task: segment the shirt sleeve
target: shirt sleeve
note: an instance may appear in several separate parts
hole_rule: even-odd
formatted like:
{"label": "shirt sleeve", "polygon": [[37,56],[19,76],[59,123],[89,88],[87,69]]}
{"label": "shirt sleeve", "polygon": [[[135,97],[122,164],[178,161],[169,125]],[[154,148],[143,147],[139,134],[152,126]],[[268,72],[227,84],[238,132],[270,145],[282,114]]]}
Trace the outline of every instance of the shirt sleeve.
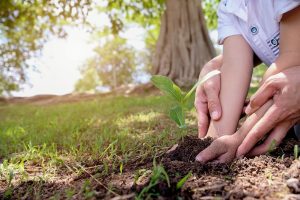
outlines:
{"label": "shirt sleeve", "polygon": [[219,5],[217,13],[218,17],[218,44],[221,45],[222,45],[225,39],[230,36],[235,35],[239,35],[241,34],[236,27],[236,15],[235,17],[232,13],[228,13],[226,9],[227,0],[222,0]]}
{"label": "shirt sleeve", "polygon": [[280,22],[282,15],[292,10],[300,5],[300,0],[274,0],[275,17],[275,20],[278,22]]}

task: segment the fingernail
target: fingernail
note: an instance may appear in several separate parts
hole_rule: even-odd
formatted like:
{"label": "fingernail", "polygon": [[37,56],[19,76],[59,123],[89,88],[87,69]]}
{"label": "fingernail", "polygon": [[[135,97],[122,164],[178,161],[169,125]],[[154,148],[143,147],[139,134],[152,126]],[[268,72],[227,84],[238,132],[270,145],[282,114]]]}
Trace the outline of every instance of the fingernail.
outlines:
{"label": "fingernail", "polygon": [[203,138],[205,134],[202,133],[204,132],[200,132],[198,133],[198,137],[199,139]]}
{"label": "fingernail", "polygon": [[219,114],[217,111],[213,111],[211,114],[211,116],[213,119],[217,119],[219,115]]}
{"label": "fingernail", "polygon": [[199,162],[203,162],[203,158],[199,155],[196,156],[196,161]]}
{"label": "fingernail", "polygon": [[245,110],[245,113],[248,115],[250,113],[251,109],[250,105],[249,107],[248,105]]}

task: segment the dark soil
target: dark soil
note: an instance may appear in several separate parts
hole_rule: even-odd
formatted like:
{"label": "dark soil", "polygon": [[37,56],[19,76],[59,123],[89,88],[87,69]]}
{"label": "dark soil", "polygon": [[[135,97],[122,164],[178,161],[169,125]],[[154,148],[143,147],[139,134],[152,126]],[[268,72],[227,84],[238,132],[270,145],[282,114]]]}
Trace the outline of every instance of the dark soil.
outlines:
{"label": "dark soil", "polygon": [[196,137],[188,136],[182,139],[182,140],[178,145],[178,146],[175,150],[170,152],[166,157],[170,158],[170,160],[174,160],[186,162],[194,162],[197,155],[197,154],[203,150],[211,144],[213,140],[212,138],[206,138],[201,140]]}
{"label": "dark soil", "polygon": [[[194,161],[197,154],[213,141],[208,138],[201,141],[195,137],[188,136],[179,141],[178,147],[173,151],[166,153],[156,160],[157,165],[162,165],[168,175],[170,182],[170,188],[165,179],[161,179],[142,196],[141,199],[240,199],[300,199],[300,161],[294,159],[294,145],[300,145],[300,142],[292,138],[288,138],[273,152],[268,155],[264,155],[252,158],[245,158],[237,160],[229,164],[214,164],[210,163],[203,165]],[[58,199],[66,199],[68,196],[68,191],[74,191],[73,199],[133,199],[139,195],[143,190],[149,186],[153,165],[151,157],[146,163],[131,162],[124,166],[124,170],[121,175],[118,170],[104,178],[97,175],[101,172],[101,168],[71,179],[65,182],[59,181],[56,183],[35,182],[31,181],[23,183],[13,188],[12,199],[36,199],[37,195],[40,199],[48,199],[51,197]],[[176,186],[190,171],[192,174],[181,188],[177,189]],[[142,170],[144,173],[137,173]]]}
{"label": "dark soil", "polygon": [[[160,194],[160,198],[167,199],[178,199],[179,197],[183,199],[214,199],[218,198],[225,199],[281,199],[285,197],[289,199],[300,199],[300,197],[292,193],[300,193],[300,163],[295,167],[291,167],[294,159],[292,158],[293,154],[294,145],[299,144],[297,140],[290,138],[284,141],[282,145],[269,155],[264,155],[250,159],[246,158],[236,161],[230,164],[214,164],[210,163],[203,165],[194,161],[197,154],[211,144],[212,140],[211,138],[200,140],[195,137],[187,136],[180,141],[176,149],[168,153],[161,159],[161,163],[170,177],[171,187],[168,187],[166,181],[162,181],[148,193]],[[176,184],[190,172],[193,174],[181,189],[176,189]],[[134,186],[133,190],[138,193],[149,184],[149,181],[138,187]],[[291,169],[293,169],[293,179],[291,179]]]}

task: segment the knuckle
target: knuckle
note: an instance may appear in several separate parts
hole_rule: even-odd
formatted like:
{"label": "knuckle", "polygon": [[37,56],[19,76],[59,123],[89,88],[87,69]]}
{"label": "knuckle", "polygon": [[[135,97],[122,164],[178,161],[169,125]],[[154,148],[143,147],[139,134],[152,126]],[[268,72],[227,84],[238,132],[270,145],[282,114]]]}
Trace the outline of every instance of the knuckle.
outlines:
{"label": "knuckle", "polygon": [[213,91],[211,90],[215,91],[217,89],[216,86],[215,82],[211,79],[210,79],[206,81],[203,86],[206,92],[207,91]]}
{"label": "knuckle", "polygon": [[209,110],[213,109],[217,107],[217,103],[213,100],[212,100],[208,102],[208,108]]}
{"label": "knuckle", "polygon": [[273,112],[269,115],[267,120],[272,122],[276,123],[280,121],[284,118],[287,117],[287,109],[283,107],[278,107],[278,106],[274,108]]}

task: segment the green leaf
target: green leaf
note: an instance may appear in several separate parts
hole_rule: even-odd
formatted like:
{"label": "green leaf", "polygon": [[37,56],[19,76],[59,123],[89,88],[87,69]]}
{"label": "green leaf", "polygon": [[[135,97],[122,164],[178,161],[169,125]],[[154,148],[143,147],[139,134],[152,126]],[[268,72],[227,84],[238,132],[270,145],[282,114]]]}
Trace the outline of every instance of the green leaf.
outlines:
{"label": "green leaf", "polygon": [[178,189],[182,188],[182,187],[191,176],[192,174],[191,170],[187,175],[182,178],[176,185],[176,189],[178,190]]}
{"label": "green leaf", "polygon": [[215,76],[221,73],[219,70],[214,70],[212,71],[207,74],[195,84],[191,90],[186,94],[183,100],[184,103],[190,99],[190,98],[193,94],[198,86],[199,85],[201,85],[206,81],[214,76]]}
{"label": "green leaf", "polygon": [[181,128],[185,128],[186,126],[185,122],[184,117],[183,111],[181,106],[177,105],[179,106],[176,106],[172,108],[171,107],[170,114],[170,118],[176,122],[180,129]]}
{"label": "green leaf", "polygon": [[295,145],[294,148],[294,158],[297,159],[298,159],[298,155],[299,151],[298,148],[299,150],[298,145]]}
{"label": "green leaf", "polygon": [[187,110],[190,111],[193,107],[194,109],[195,96],[195,92],[193,92],[190,97],[186,99],[183,103],[183,107]]}
{"label": "green leaf", "polygon": [[167,77],[159,75],[154,75],[156,76],[152,76],[151,81],[153,84],[167,95],[171,97],[176,101],[178,102],[182,102],[183,96],[181,89],[175,84]]}

